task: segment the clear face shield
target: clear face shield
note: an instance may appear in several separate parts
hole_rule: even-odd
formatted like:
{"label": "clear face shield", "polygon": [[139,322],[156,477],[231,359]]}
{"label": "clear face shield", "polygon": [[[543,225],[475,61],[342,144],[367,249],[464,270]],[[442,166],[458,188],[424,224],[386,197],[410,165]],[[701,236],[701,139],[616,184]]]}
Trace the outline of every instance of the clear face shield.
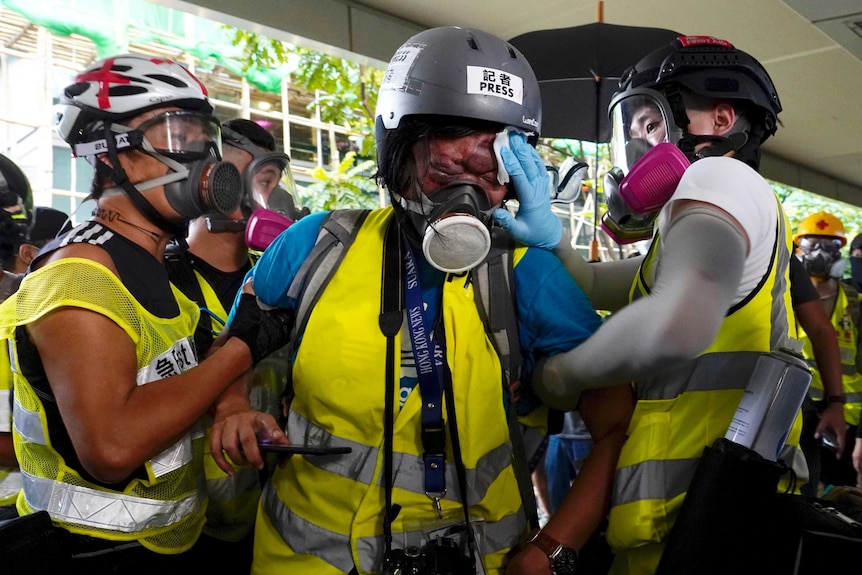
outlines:
{"label": "clear face shield", "polygon": [[669,112],[670,107],[663,95],[657,91],[646,89],[634,89],[618,96],[612,101],[610,113],[612,124],[611,157],[613,168],[605,177],[604,190],[608,210],[602,217],[601,226],[617,243],[624,244],[649,239],[653,232],[653,224],[658,211],[672,195],[689,161],[676,145],[684,133],[676,125]]}
{"label": "clear face shield", "polygon": [[253,159],[243,174],[244,184],[255,208],[269,209],[291,217],[295,208],[294,197],[296,190],[295,184],[290,167],[290,160],[286,154],[277,152],[268,152]]}
{"label": "clear face shield", "polygon": [[218,159],[222,158],[221,135],[221,127],[216,118],[210,115],[187,110],[177,110],[163,113],[144,122],[137,128],[155,152],[181,162],[188,162],[203,159],[207,156],[214,156]]}
{"label": "clear face shield", "polygon": [[657,145],[664,142],[676,144],[683,135],[683,131],[676,125],[670,112],[671,108],[666,99],[660,92],[649,89],[632,89],[616,97],[611,104],[610,116],[612,124],[612,136],[610,149],[612,165],[620,169],[625,175],[646,152]]}

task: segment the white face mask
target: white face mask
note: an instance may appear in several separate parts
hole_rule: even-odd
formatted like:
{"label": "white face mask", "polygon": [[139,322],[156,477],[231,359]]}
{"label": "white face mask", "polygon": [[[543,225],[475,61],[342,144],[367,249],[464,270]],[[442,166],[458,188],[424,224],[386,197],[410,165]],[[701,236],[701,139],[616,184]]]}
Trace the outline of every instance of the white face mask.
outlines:
{"label": "white face mask", "polygon": [[426,260],[437,269],[449,273],[460,273],[475,267],[483,261],[490,250],[491,242],[489,227],[493,210],[489,205],[484,191],[476,185],[468,182],[456,182],[443,187],[431,194],[435,201],[423,193],[419,202],[401,199],[401,203],[415,229],[422,237],[422,249]]}

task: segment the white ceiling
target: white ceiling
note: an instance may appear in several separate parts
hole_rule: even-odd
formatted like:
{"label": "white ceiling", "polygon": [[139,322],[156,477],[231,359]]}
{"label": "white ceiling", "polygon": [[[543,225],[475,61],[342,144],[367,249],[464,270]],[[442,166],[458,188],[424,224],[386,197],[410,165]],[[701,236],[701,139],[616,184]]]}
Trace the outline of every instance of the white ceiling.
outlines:
{"label": "white ceiling", "polygon": [[[767,142],[762,170],[767,177],[862,207],[862,25],[862,0],[605,0],[601,3],[594,0],[287,0],[238,3],[224,0],[156,0],[235,25],[244,23],[250,29],[312,47],[339,46],[338,53],[356,54],[385,62],[397,46],[418,29],[443,25],[457,25],[480,28],[507,39],[532,30],[568,27],[598,21],[600,4],[604,23],[658,27],[693,35],[720,36],[759,59],[767,68],[777,88],[784,109],[778,134]],[[343,30],[327,17],[344,9],[349,19]],[[367,27],[368,18],[377,23]]]}

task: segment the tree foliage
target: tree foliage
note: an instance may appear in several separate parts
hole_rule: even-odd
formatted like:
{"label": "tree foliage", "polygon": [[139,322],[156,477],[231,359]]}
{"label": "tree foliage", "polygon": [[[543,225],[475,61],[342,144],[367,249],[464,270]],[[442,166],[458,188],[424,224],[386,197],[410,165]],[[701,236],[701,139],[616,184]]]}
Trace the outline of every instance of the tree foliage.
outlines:
{"label": "tree foliage", "polygon": [[375,208],[379,206],[378,188],[375,183],[372,175],[376,169],[375,161],[369,160],[357,162],[355,151],[347,152],[336,170],[327,171],[319,167],[313,170],[312,175],[316,182],[308,186],[297,190],[298,200],[312,211],[331,210],[337,208]]}
{"label": "tree foliage", "polygon": [[[383,77],[382,70],[304,48],[292,46],[256,33],[234,29],[233,45],[242,47],[245,70],[285,64],[291,55],[298,56],[298,64],[291,77],[291,83],[317,94],[309,108],[318,110],[321,121],[343,126],[356,136],[359,158],[375,157],[375,144],[374,117],[378,90]],[[300,198],[311,210],[355,207],[375,207],[379,204],[376,185],[367,173],[375,167],[372,160],[357,161],[357,153],[348,151],[336,170],[331,172],[318,167],[312,173],[315,183],[300,192]]]}

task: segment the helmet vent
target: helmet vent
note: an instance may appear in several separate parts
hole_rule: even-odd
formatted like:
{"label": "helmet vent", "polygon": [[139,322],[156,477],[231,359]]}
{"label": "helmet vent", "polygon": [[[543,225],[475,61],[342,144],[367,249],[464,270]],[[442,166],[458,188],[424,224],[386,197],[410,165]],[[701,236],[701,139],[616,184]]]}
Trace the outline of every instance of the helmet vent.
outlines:
{"label": "helmet vent", "polygon": [[478,50],[478,46],[475,39],[473,37],[469,37],[467,41],[470,48],[474,50]]}
{"label": "helmet vent", "polygon": [[126,96],[135,95],[147,92],[147,88],[141,86],[127,85],[120,85],[116,86],[112,86],[109,91],[109,95],[112,97],[119,96]]}
{"label": "helmet vent", "polygon": [[180,79],[171,76],[165,75],[150,74],[146,76],[146,77],[166,83],[176,87],[183,88],[188,87],[188,84]]}
{"label": "helmet vent", "polygon": [[507,49],[509,54],[512,59],[517,59],[517,56],[512,46],[507,46]]}
{"label": "helmet vent", "polygon": [[118,64],[114,63],[111,68],[112,71],[121,72],[125,72],[129,71],[132,67],[128,65]]}
{"label": "helmet vent", "polygon": [[91,84],[84,82],[73,84],[65,88],[64,92],[66,96],[71,98],[79,95],[87,91],[90,85]]}

